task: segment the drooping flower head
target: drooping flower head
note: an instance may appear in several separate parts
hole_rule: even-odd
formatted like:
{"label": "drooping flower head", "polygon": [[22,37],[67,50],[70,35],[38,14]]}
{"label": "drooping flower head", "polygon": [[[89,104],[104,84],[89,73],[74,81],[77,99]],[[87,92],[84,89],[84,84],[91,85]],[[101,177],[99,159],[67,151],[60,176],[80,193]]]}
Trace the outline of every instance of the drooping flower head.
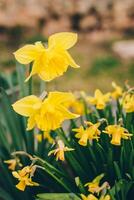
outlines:
{"label": "drooping flower head", "polygon": [[89,182],[84,185],[88,187],[88,191],[94,194],[94,193],[98,193],[103,189],[105,188],[103,187],[102,189],[102,186],[100,186],[100,182],[104,176],[104,174],[100,174],[100,175],[93,179],[92,182]]}
{"label": "drooping flower head", "polygon": [[83,126],[81,126],[78,128],[73,129],[74,132],[76,132],[75,137],[79,139],[79,144],[83,146],[87,146],[88,139],[89,140],[93,141],[91,140],[95,139],[98,140],[100,134],[100,130],[97,128],[101,125],[100,124],[99,122],[95,124],[94,124],[91,122],[85,122],[88,126],[85,130]]}
{"label": "drooping flower head", "polygon": [[13,171],[12,173],[15,178],[18,179],[19,182],[16,186],[16,188],[22,191],[24,191],[27,185],[28,186],[39,186],[39,184],[35,182],[32,181],[32,176],[33,176],[35,171],[35,167],[34,166],[30,167],[32,166],[27,166],[25,167],[17,172],[18,171]]}
{"label": "drooping flower head", "polygon": [[25,97],[13,104],[13,109],[20,115],[28,117],[28,121],[27,130],[31,130],[32,129],[36,126],[38,128],[43,131],[47,131],[54,130],[60,127],[61,127],[63,121],[67,120],[68,119],[73,119],[79,117],[79,115],[75,114],[74,114],[68,110],[66,106],[66,102],[71,101],[72,101],[72,97],[73,98],[71,93],[59,92],[50,92],[47,97],[43,100],[33,95],[32,95]]}
{"label": "drooping flower head", "polygon": [[96,91],[95,89],[95,93],[94,97],[88,97],[87,100],[90,104],[95,105],[97,109],[101,110],[105,108],[106,104],[107,103],[111,100],[110,99],[111,94],[109,93],[103,94],[98,88]]}
{"label": "drooping flower head", "polygon": [[66,147],[62,140],[58,140],[57,145],[59,146],[54,150],[50,151],[48,155],[49,156],[52,154],[56,155],[56,160],[59,160],[64,161],[65,160],[65,156],[64,153],[68,151],[73,151],[74,149]]}
{"label": "drooping flower head", "polygon": [[110,135],[112,137],[111,144],[116,145],[121,145],[121,139],[126,139],[126,140],[131,138],[132,134],[129,133],[128,130],[123,127],[122,127],[119,125],[111,125],[107,126],[103,132]]}
{"label": "drooping flower head", "polygon": [[26,45],[18,50],[14,53],[16,60],[22,64],[28,64],[32,62],[33,62],[32,69],[32,70],[29,76],[26,80],[27,80],[33,75],[38,74],[40,78],[44,80],[45,81],[50,81],[55,78],[60,76],[65,72],[67,71],[68,66],[70,66],[74,68],[78,68],[79,67],[72,58],[70,54],[69,54],[67,50],[71,48],[77,41],[77,34],[73,33],[65,32],[61,33],[58,33],[54,34],[48,38],[48,43],[46,48],[41,42],[36,42],[33,46],[32,44],[28,45]]}
{"label": "drooping flower head", "polygon": [[13,158],[15,159],[5,160],[4,163],[8,164],[8,168],[12,171],[14,171],[16,167],[17,166],[21,167],[22,165],[19,158]]}

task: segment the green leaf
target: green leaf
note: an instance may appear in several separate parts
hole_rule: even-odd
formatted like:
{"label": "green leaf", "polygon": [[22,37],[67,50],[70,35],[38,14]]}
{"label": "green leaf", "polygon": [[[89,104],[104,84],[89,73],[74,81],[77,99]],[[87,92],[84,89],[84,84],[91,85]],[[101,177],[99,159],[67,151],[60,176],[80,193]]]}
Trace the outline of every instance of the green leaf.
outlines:
{"label": "green leaf", "polygon": [[54,193],[50,194],[51,193],[47,193],[45,194],[38,194],[37,197],[38,200],[80,200],[80,198],[74,194],[72,193],[66,193],[58,194]]}

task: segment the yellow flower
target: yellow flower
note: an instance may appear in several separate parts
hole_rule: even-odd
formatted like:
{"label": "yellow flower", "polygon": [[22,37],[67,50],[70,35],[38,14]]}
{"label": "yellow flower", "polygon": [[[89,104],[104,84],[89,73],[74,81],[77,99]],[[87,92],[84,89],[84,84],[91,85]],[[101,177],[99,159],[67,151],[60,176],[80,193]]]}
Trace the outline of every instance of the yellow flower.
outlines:
{"label": "yellow flower", "polygon": [[63,142],[62,140],[58,140],[57,145],[58,143],[58,145],[57,149],[50,151],[48,155],[49,156],[52,154],[56,155],[56,160],[58,161],[59,160],[64,161],[65,159],[65,155],[63,154],[67,151],[73,151],[74,149],[66,147]]}
{"label": "yellow flower", "polygon": [[33,182],[31,176],[32,178],[34,171],[35,173],[35,168],[34,166],[30,167],[32,166],[27,166],[25,167],[21,170],[12,172],[13,176],[17,179],[18,179],[19,183],[16,185],[16,189],[17,188],[22,191],[24,191],[27,185],[28,186],[39,186],[39,184],[35,182]]}
{"label": "yellow flower", "polygon": [[98,200],[98,198],[91,194],[90,194],[86,197],[85,195],[81,194],[81,196],[82,200]]}
{"label": "yellow flower", "polygon": [[22,167],[21,166],[23,165],[20,163],[20,159],[19,158],[16,158],[12,159],[4,161],[4,163],[8,164],[9,165],[8,168],[13,171],[15,170],[16,166]]}
{"label": "yellow flower", "polygon": [[81,194],[81,196],[82,200],[110,200],[111,199],[109,195],[103,195],[99,198],[95,197],[94,195],[90,194],[86,197],[85,195]]}
{"label": "yellow flower", "polygon": [[124,97],[123,102],[123,106],[127,114],[128,113],[134,112],[134,94],[128,94]]}
{"label": "yellow flower", "polygon": [[99,200],[110,200],[110,198],[111,200],[110,195],[104,195],[106,196],[102,195]]}
{"label": "yellow flower", "polygon": [[103,132],[112,136],[111,144],[116,145],[121,145],[121,141],[122,137],[124,139],[131,139],[129,138],[133,135],[129,133],[128,130],[127,130],[119,125],[110,125],[108,126],[107,126]]}
{"label": "yellow flower", "polygon": [[114,98],[112,99],[117,99],[123,95],[123,89],[114,82],[112,82],[112,87],[113,85],[114,90],[111,94],[111,96]]}
{"label": "yellow flower", "polygon": [[38,74],[40,78],[46,81],[49,81],[57,77],[62,75],[63,73],[67,71],[68,66],[70,66],[74,68],[78,68],[79,67],[72,58],[70,54],[66,51],[69,49],[77,42],[77,34],[73,33],[66,32],[62,32],[60,33],[56,33],[49,37],[47,47],[43,46],[44,45],[40,42],[36,42],[35,45],[26,45],[15,52],[14,54],[17,61],[23,64],[28,64],[32,62],[33,62],[32,70],[29,76],[26,80],[27,80],[33,75]]}
{"label": "yellow flower", "polygon": [[95,91],[95,96],[93,97],[88,97],[87,100],[89,103],[96,106],[96,108],[101,110],[104,109],[105,105],[106,107],[106,103],[110,101],[110,98],[111,94],[109,93],[104,94],[98,89],[96,90]]}
{"label": "yellow flower", "polygon": [[102,174],[98,176],[94,179],[93,180],[92,182],[89,182],[84,185],[87,186],[88,186],[88,191],[92,193],[98,193],[103,189],[105,188],[103,187],[102,189],[102,186],[100,186],[100,182],[101,180],[104,176],[104,174]]}
{"label": "yellow flower", "polygon": [[100,125],[100,123],[98,123],[94,124],[90,122],[86,122],[86,124],[89,126],[85,129],[84,130],[83,126],[81,126],[78,128],[73,129],[74,132],[77,132],[75,136],[77,138],[79,138],[79,144],[83,146],[87,146],[88,139],[89,140],[98,139],[100,134],[100,130],[98,128]]}
{"label": "yellow flower", "polygon": [[55,143],[54,142],[54,140],[51,136],[50,131],[44,131],[43,136],[41,135],[43,134],[38,134],[37,133],[36,138],[38,141],[39,142],[43,141],[42,140],[42,136],[43,138],[44,139],[49,140],[47,141],[51,144]]}
{"label": "yellow flower", "polygon": [[71,119],[79,117],[80,116],[72,113],[66,108],[65,103],[72,100],[72,95],[71,93],[57,92],[50,92],[46,98],[43,101],[39,98],[33,95],[32,95],[25,97],[13,104],[13,109],[20,115],[28,117],[28,121],[27,130],[31,130],[32,129],[36,126],[41,130],[43,131],[47,131],[54,130],[60,127],[61,127],[61,125],[64,120]]}

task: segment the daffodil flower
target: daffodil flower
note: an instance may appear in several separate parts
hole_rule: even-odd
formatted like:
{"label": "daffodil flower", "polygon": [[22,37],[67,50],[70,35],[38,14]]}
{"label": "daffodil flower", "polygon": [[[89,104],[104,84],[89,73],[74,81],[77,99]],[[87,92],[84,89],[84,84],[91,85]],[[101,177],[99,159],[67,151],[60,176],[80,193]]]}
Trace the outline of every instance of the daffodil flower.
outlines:
{"label": "daffodil flower", "polygon": [[114,82],[112,82],[112,87],[113,85],[114,90],[111,94],[111,96],[114,98],[112,99],[117,99],[123,95],[123,89]]}
{"label": "daffodil flower", "polygon": [[134,94],[128,94],[124,97],[123,102],[123,108],[125,109],[126,113],[129,113],[134,112]]}
{"label": "daffodil flower", "polygon": [[25,97],[13,104],[13,109],[19,114],[23,116],[28,117],[28,121],[27,130],[31,130],[32,129],[36,126],[38,128],[43,131],[47,131],[54,130],[60,127],[61,127],[63,121],[69,119],[73,119],[78,117],[80,116],[69,111],[65,105],[67,101],[72,101],[72,97],[73,98],[71,93],[58,92],[54,91],[56,92],[50,92],[47,97],[43,100],[33,95],[32,95]]}
{"label": "daffodil flower", "polygon": [[34,171],[35,173],[35,169],[34,166],[30,167],[32,166],[28,166],[24,167],[21,171],[20,169],[17,173],[17,171],[13,171],[12,173],[15,178],[18,179],[19,182],[16,186],[16,188],[22,191],[24,191],[27,185],[28,186],[39,186],[39,184],[35,182],[33,182],[31,176],[32,178]]}
{"label": "daffodil flower", "polygon": [[133,135],[129,133],[128,130],[127,130],[123,127],[122,127],[119,125],[110,125],[108,126],[107,126],[103,132],[110,135],[112,137],[111,144],[116,145],[121,145],[121,139],[131,139],[129,138]]}
{"label": "daffodil flower", "polygon": [[89,182],[84,185],[88,187],[88,191],[92,193],[98,193],[105,187],[101,187],[100,184],[101,179],[104,177],[104,174],[101,174],[94,179],[93,180],[92,182]]}
{"label": "daffodil flower", "polygon": [[86,123],[88,126],[85,130],[83,126],[81,126],[78,128],[73,129],[74,132],[76,132],[75,137],[79,139],[79,144],[83,146],[87,146],[88,139],[89,140],[93,141],[91,140],[95,139],[98,140],[100,134],[100,130],[98,128],[100,125],[100,123],[98,123],[94,124],[90,122],[86,122]]}
{"label": "daffodil flower", "polygon": [[84,200],[98,200],[98,198],[91,194],[90,194],[87,196],[86,196],[83,194],[81,194],[81,199]]}
{"label": "daffodil flower", "polygon": [[92,194],[90,194],[87,196],[86,196],[83,194],[81,194],[81,196],[82,200],[110,200],[110,198],[111,200],[110,195],[103,195],[99,198],[98,198]]}
{"label": "daffodil flower", "polygon": [[77,41],[77,35],[76,33],[64,32],[60,32],[62,33],[58,33],[51,35],[48,39],[48,43],[46,48],[41,42],[36,42],[35,45],[29,44],[31,45],[26,45],[18,50],[14,53],[16,60],[22,64],[28,64],[32,62],[33,62],[32,70],[29,76],[26,80],[26,81],[33,75],[38,74],[40,78],[44,80],[45,81],[50,81],[55,78],[60,76],[65,72],[67,71],[68,66],[70,66],[74,68],[78,68],[79,67],[72,58],[70,54],[69,54],[67,50],[71,48]]}
{"label": "daffodil flower", "polygon": [[99,200],[111,200],[110,195],[102,195]]}
{"label": "daffodil flower", "polygon": [[95,93],[94,97],[88,97],[87,100],[90,104],[95,105],[97,109],[101,110],[105,108],[106,104],[107,103],[111,100],[110,99],[111,94],[109,93],[103,94],[98,88],[96,91],[95,89]]}
{"label": "daffodil flower", "polygon": [[5,160],[4,163],[8,164],[8,168],[12,171],[14,171],[16,167],[17,166],[21,167],[22,165],[19,158],[13,158],[15,159]]}
{"label": "daffodil flower", "polygon": [[68,151],[73,151],[74,149],[66,147],[62,140],[58,140],[57,145],[59,146],[54,150],[50,151],[48,155],[49,156],[52,154],[56,155],[56,160],[58,161],[59,160],[64,161],[65,160],[65,156],[64,153]]}

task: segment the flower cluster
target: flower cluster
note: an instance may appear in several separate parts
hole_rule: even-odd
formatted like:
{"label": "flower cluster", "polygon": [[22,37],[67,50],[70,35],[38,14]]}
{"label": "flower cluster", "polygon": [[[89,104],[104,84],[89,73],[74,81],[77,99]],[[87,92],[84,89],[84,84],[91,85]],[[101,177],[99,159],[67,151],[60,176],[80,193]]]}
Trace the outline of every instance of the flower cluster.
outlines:
{"label": "flower cluster", "polygon": [[[74,166],[67,170],[71,175],[71,169],[74,173],[74,175],[79,175],[81,171],[85,174],[84,164],[82,163],[82,168],[79,162],[79,151],[81,155],[84,151],[86,155],[91,152],[91,159],[97,161],[93,151],[96,147],[101,148],[96,152],[100,155],[102,150],[104,153],[115,145],[119,148],[125,143],[124,140],[131,140],[133,129],[130,128],[124,119],[129,117],[129,125],[132,122],[131,115],[134,111],[134,96],[133,89],[128,88],[128,90],[122,88],[114,82],[112,83],[113,91],[105,93],[96,88],[94,95],[92,96],[82,91],[80,92],[66,92],[52,91],[48,92],[44,91],[40,96],[37,96],[30,94],[15,102],[12,106],[16,113],[27,118],[27,131],[33,130],[34,132],[35,141],[39,143],[39,147],[43,146],[44,140],[49,142],[47,144],[48,148],[45,153],[48,159],[54,161],[51,166],[46,160],[40,161],[44,168],[45,172],[52,176],[59,183],[68,190],[68,186],[72,181],[69,180],[69,184],[65,185],[62,181],[66,176],[60,178],[61,172],[53,167],[53,163],[57,163],[56,167],[61,164],[72,163],[74,162]],[[78,68],[79,67],[72,58],[68,51],[77,41],[77,34],[64,32],[66,33],[57,33],[49,37],[48,42],[45,46],[40,42],[37,42],[33,45],[26,45],[15,52],[14,55],[18,62],[25,65],[30,64],[32,68],[29,75],[26,79],[27,82],[33,75],[37,75],[44,81],[50,81],[60,76],[67,71],[68,67]],[[37,167],[33,158],[31,165],[23,166],[19,158],[17,157],[5,161],[14,176],[18,181],[16,187],[23,192],[27,186],[37,186],[40,185],[32,180]],[[82,176],[83,189],[85,185],[89,191],[79,195],[82,200],[110,200],[111,198],[108,191],[109,185],[107,181],[102,183],[103,173],[91,181],[85,184],[85,180]],[[92,161],[89,165],[90,160],[83,158],[81,162],[88,163],[87,166],[92,168],[96,175],[104,172],[104,168],[97,173]],[[70,123],[65,123],[65,128],[62,123],[67,120]],[[103,167],[110,166],[105,163],[103,163]],[[105,142],[109,145],[105,150]],[[57,170],[59,175],[56,176]],[[51,172],[48,170],[56,170]],[[63,163],[66,159],[67,162]]]}

